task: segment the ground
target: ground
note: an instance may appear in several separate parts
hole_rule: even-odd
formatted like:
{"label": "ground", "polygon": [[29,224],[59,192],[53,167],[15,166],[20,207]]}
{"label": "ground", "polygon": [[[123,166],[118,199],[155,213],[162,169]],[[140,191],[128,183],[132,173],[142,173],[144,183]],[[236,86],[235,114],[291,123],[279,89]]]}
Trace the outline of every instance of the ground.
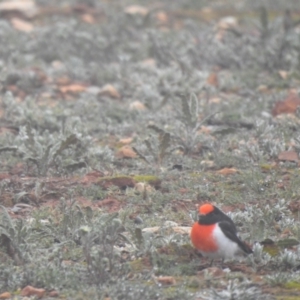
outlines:
{"label": "ground", "polygon": [[[0,1],[0,66],[1,86],[0,109],[0,186],[1,190],[0,247],[0,299],[44,298],[77,299],[300,299],[300,221],[299,120],[300,48],[300,13],[297,1],[196,1],[190,0],[142,1],[117,0],[61,1]],[[253,248],[253,255],[223,262],[217,260],[210,267],[210,261],[200,256],[191,245],[188,231],[196,219],[198,205],[210,201],[228,214],[236,223],[240,237]]]}

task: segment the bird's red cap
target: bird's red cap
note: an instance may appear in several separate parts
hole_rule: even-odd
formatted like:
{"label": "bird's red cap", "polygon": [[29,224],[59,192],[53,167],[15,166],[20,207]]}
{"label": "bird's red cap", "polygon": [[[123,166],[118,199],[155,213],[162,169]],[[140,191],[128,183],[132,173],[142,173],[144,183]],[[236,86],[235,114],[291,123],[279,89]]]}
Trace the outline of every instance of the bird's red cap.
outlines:
{"label": "bird's red cap", "polygon": [[214,210],[214,206],[212,204],[208,203],[205,204],[200,206],[198,212],[199,210],[199,214],[202,215],[206,215],[210,213]]}

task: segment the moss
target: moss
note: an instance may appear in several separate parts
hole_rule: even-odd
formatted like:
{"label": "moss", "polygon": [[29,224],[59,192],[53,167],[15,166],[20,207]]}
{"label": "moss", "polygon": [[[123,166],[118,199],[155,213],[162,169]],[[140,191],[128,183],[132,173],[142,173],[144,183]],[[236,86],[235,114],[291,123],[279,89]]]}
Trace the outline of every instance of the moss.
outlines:
{"label": "moss", "polygon": [[299,241],[295,239],[291,238],[290,239],[286,239],[278,241],[277,244],[279,246],[283,248],[286,248],[294,246],[299,245]]}
{"label": "moss", "polygon": [[[293,289],[300,290],[300,282],[296,281],[288,281],[290,282],[286,282],[283,286],[288,289]],[[300,300],[300,297],[299,298]]]}
{"label": "moss", "polygon": [[161,185],[161,179],[153,175],[135,175],[137,176],[133,176],[133,179],[138,182],[145,182],[155,187],[155,188],[159,188]]}
{"label": "moss", "polygon": [[279,300],[300,300],[300,296],[291,296],[285,295],[283,296],[277,296],[276,299]]}
{"label": "moss", "polygon": [[101,177],[100,176],[99,181],[107,181],[115,179],[132,179],[132,177],[131,176],[123,175],[117,175],[115,176],[109,176]]}
{"label": "moss", "polygon": [[263,250],[265,250],[263,251],[267,253],[272,257],[273,257],[277,256],[280,252],[280,248],[274,245],[265,245]]}
{"label": "moss", "polygon": [[275,168],[275,165],[264,163],[266,164],[261,164],[259,165],[263,172],[264,171],[269,171]]}

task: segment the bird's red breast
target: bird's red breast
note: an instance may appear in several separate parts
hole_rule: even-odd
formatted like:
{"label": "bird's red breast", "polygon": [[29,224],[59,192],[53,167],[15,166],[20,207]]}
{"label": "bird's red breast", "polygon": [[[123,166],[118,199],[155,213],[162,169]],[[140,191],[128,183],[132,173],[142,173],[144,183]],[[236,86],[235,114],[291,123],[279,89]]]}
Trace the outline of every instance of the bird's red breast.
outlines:
{"label": "bird's red breast", "polygon": [[195,248],[201,251],[206,252],[214,252],[218,250],[218,247],[213,235],[213,232],[215,228],[216,224],[208,225],[202,225],[197,222],[193,225],[191,232],[191,240]]}

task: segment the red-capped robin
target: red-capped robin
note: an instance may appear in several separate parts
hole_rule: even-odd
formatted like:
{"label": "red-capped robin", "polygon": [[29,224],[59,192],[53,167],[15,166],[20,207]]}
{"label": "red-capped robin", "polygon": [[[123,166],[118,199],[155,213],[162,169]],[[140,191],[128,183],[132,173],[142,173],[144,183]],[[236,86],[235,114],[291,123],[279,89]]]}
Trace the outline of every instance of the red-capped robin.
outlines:
{"label": "red-capped robin", "polygon": [[235,224],[230,218],[214,205],[208,203],[199,207],[199,216],[198,221],[194,223],[191,232],[191,240],[195,248],[204,256],[212,259],[219,258],[225,259],[232,258],[240,253],[249,254],[253,252],[251,248],[248,245],[241,241],[237,234],[237,230]]}

